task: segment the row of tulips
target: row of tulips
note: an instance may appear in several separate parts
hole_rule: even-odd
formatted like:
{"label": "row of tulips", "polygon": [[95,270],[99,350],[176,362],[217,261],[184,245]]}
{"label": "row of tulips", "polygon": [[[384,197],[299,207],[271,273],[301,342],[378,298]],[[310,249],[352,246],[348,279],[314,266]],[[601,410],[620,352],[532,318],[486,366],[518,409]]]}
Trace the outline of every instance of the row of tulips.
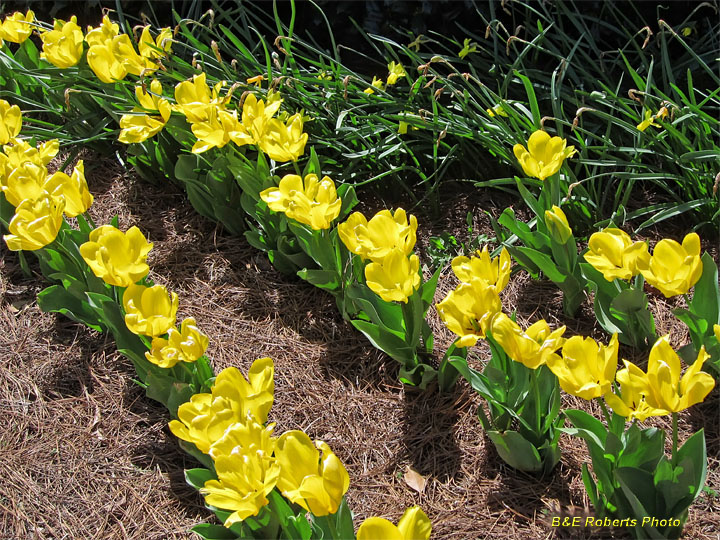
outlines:
{"label": "row of tulips", "polygon": [[[203,523],[192,528],[201,538],[320,538],[343,539],[355,537],[352,515],[344,497],[351,483],[347,470],[325,441],[314,441],[303,431],[295,430],[273,437],[274,424],[267,421],[274,398],[274,365],[270,358],[255,360],[245,378],[236,367],[228,367],[215,376],[205,353],[209,340],[191,316],[176,325],[179,295],[149,281],[147,258],[152,246],[136,226],[124,232],[114,224],[95,227],[86,212],[93,203],[80,161],[71,176],[59,171],[49,175],[46,166],[59,148],[56,140],[35,146],[19,137],[23,121],[19,108],[0,100],[4,117],[17,119],[12,126],[5,122],[4,152],[0,154],[0,220],[11,232],[3,237],[9,250],[34,252],[46,278],[55,283],[40,293],[38,300],[43,309],[62,312],[94,329],[112,332],[120,350],[132,360],[148,396],[166,405],[173,419],[168,427],[182,441],[181,446],[205,467],[186,471],[187,482],[198,489],[224,526]],[[359,525],[356,538],[368,540],[382,538],[428,539],[431,531],[430,521],[418,506],[408,509],[397,525],[381,517],[371,517]],[[63,215],[77,219],[78,229],[73,229]]]}
{"label": "row of tulips", "polygon": [[[578,261],[577,243],[561,207],[572,189],[560,172],[565,159],[574,153],[563,140],[539,130],[529,138],[527,148],[517,144],[514,151],[526,174],[544,181],[537,200],[518,178],[518,190],[536,215],[535,230],[516,220],[510,208],[497,220],[496,231],[507,246],[494,261],[487,252],[453,261],[453,270],[462,284],[437,306],[442,319],[459,337],[437,366],[430,365],[433,337],[425,320],[439,273],[424,282],[414,250],[417,220],[400,209],[381,212],[369,220],[357,212],[333,229],[332,222],[346,216],[356,201],[352,190],[321,177],[321,163],[313,151],[302,174],[296,164],[307,140],[296,112],[285,125],[274,117],[281,104],[278,96],[270,93],[265,101],[246,94],[240,121],[238,111],[228,110],[233,87],[223,95],[221,82],[211,92],[203,73],[175,86],[175,106],[162,96],[159,80],[136,87],[139,109],[121,119],[121,140],[143,144],[166,125],[171,137],[157,138],[154,150],[175,145],[185,150],[172,173],[185,182],[188,194],[198,208],[198,168],[220,165],[214,179],[238,181],[240,205],[253,220],[246,238],[269,255],[275,265],[333,293],[343,314],[377,346],[401,363],[401,381],[424,386],[437,375],[442,389],[453,385],[458,370],[488,402],[490,419],[480,410],[480,420],[503,458],[518,469],[549,472],[559,459],[558,443],[564,416],[575,424],[569,432],[587,438],[597,484],[586,469],[583,478],[597,512],[626,517],[639,514],[637,499],[649,515],[676,516],[684,522],[686,510],[704,483],[704,468],[680,477],[678,467],[690,470],[684,460],[706,464],[702,432],[696,434],[678,450],[676,422],[678,411],[703,400],[715,382],[700,370],[710,352],[717,363],[720,323],[716,265],[707,254],[700,258],[699,238],[689,234],[682,246],[670,240],[660,241],[651,257],[644,242],[633,244],[624,232],[612,228],[591,237],[584,264]],[[503,311],[499,295],[510,274],[510,255],[535,277],[544,274],[563,289],[565,310],[574,313],[588,289],[595,291],[595,306],[600,324],[614,335],[608,347],[578,335],[564,341],[562,328],[554,331],[542,320],[524,331]],[[695,285],[695,295],[677,315],[691,327],[692,343],[685,356],[695,361],[681,378],[680,362],[667,337],[657,340],[643,287],[643,278],[663,291],[685,294]],[[560,388],[583,398],[606,400],[615,413],[606,416],[607,426],[579,411],[560,411]],[[649,416],[673,414],[673,453],[670,461],[664,457],[662,432],[639,429],[634,421],[626,431],[624,418],[643,420]],[[617,375],[617,340],[652,348],[647,373],[629,363]],[[493,355],[482,374],[467,366],[467,348],[482,338],[488,339]],[[683,493],[661,508],[656,506],[654,489]],[[217,217],[216,193],[204,191],[206,215]],[[296,174],[274,175],[278,161],[292,161]],[[635,531],[639,534],[677,535],[677,530]],[[257,160],[249,160],[246,154],[249,146],[258,147]],[[158,358],[167,345],[161,341],[154,349]],[[180,122],[171,122],[172,111],[180,112]],[[275,155],[273,141],[286,151]],[[222,205],[232,201],[225,190]],[[201,154],[213,154],[212,159],[201,161]],[[620,467],[619,455],[628,456]],[[632,288],[625,281],[635,276]]]}

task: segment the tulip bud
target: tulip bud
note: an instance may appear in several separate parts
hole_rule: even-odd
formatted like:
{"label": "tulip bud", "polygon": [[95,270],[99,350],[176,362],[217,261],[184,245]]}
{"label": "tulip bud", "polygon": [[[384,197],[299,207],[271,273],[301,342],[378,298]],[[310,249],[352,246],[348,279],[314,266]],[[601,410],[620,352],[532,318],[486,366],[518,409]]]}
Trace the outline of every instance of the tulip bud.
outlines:
{"label": "tulip bud", "polygon": [[552,210],[545,210],[545,223],[553,239],[560,244],[565,244],[573,235],[572,231],[569,225],[566,217],[563,211],[557,206],[553,205]]}

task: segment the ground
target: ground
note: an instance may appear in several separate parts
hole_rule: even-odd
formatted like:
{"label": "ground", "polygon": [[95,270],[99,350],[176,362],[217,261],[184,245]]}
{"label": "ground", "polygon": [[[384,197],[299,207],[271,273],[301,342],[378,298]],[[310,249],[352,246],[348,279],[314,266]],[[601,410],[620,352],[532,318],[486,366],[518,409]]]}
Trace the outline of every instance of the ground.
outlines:
{"label": "ground", "polygon": [[[590,461],[583,442],[566,436],[561,439],[562,461],[551,476],[538,479],[516,471],[503,464],[482,431],[475,413],[480,400],[464,381],[450,394],[404,388],[397,381],[397,367],[341,318],[331,298],[303,281],[277,273],[263,254],[195,213],[175,186],[153,187],[108,160],[86,154],[86,172],[96,202],[89,212],[98,225],[119,214],[121,229],[137,224],[154,244],[149,261],[152,279],[180,294],[180,319],[192,315],[210,339],[209,355],[217,371],[232,364],[245,372],[254,359],[270,355],[275,361],[276,399],[270,415],[277,433],[299,428],[328,443],[346,465],[351,479],[348,501],[358,523],[374,514],[396,521],[407,506],[419,504],[432,520],[434,539],[497,538],[607,538],[612,530],[552,529],[551,517],[591,514],[580,477],[581,464]],[[189,538],[192,525],[215,518],[202,506],[202,498],[184,482],[183,469],[194,466],[167,427],[167,413],[132,381],[133,365],[118,354],[112,341],[59,315],[42,313],[34,300],[43,284],[32,261],[33,277],[22,275],[18,255],[3,248],[0,266],[0,409],[5,425],[0,432],[0,539],[152,538]],[[521,273],[514,277],[504,297],[504,306],[517,306],[519,320],[532,321],[544,316],[552,324],[568,324],[568,334],[581,332],[606,340],[594,321],[589,303],[572,321],[561,314],[559,293],[552,284],[533,282]],[[448,198],[439,221],[420,220],[419,245],[426,248],[428,237],[447,229],[462,233],[466,212],[475,211],[477,232],[492,233],[482,209],[498,213],[513,200],[494,192],[474,193],[466,188],[466,196]],[[681,415],[681,439],[704,426],[709,453],[708,487],[720,490],[718,388],[704,402]],[[685,538],[715,539],[720,526],[720,499],[703,492],[691,508]],[[686,337],[668,313],[671,304],[658,296],[650,298],[661,332],[673,331],[675,345]],[[409,468],[428,478],[422,494],[410,487],[402,477]],[[433,314],[432,324],[441,350],[453,340]],[[441,277],[437,300],[455,285],[448,269]],[[566,397],[566,405],[590,410],[590,403]],[[473,362],[480,366],[485,350],[473,351]]]}

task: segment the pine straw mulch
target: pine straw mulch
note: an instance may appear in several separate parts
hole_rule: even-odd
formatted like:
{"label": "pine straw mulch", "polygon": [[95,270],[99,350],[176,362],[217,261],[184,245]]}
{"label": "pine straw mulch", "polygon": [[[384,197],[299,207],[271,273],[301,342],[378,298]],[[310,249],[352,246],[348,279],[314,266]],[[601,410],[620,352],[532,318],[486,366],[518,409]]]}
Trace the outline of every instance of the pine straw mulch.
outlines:
{"label": "pine straw mulch", "polygon": [[[419,504],[432,519],[434,539],[498,538],[607,538],[614,531],[551,528],[552,516],[590,514],[580,475],[581,464],[589,461],[583,441],[562,437],[562,461],[550,478],[537,479],[504,466],[481,429],[475,413],[480,400],[463,380],[450,395],[404,388],[397,381],[397,367],[340,318],[332,298],[300,280],[276,273],[265,256],[197,215],[173,186],[154,187],[129,176],[109,160],[91,162],[86,155],[87,176],[96,199],[90,213],[98,225],[118,214],[121,229],[137,224],[154,244],[150,257],[151,278],[179,293],[181,299],[178,319],[193,315],[210,338],[209,354],[217,371],[232,364],[245,372],[254,359],[269,355],[276,363],[276,400],[270,415],[277,433],[299,428],[328,443],[347,466],[352,481],[348,499],[358,524],[371,514],[397,520],[407,506]],[[203,507],[201,497],[184,483],[183,468],[194,466],[167,428],[167,412],[132,382],[133,365],[116,352],[114,342],[61,316],[41,313],[34,299],[41,286],[38,274],[28,279],[20,271],[18,255],[4,250],[0,262],[0,409],[5,425],[0,432],[0,539],[190,538],[189,527],[214,518]],[[580,332],[605,340],[587,305],[574,321],[562,316],[559,293],[552,284],[533,282],[519,274],[504,293],[504,306],[516,306],[523,322],[545,317],[553,324],[567,324],[569,335]],[[494,192],[452,197],[442,220],[432,224],[420,217],[420,249],[427,246],[427,237],[445,230],[462,231],[468,209],[477,215],[476,230],[490,232],[482,210],[500,211],[509,202]],[[704,426],[710,459],[707,485],[720,490],[718,392],[716,388],[706,401],[681,415],[681,439]],[[691,508],[685,538],[714,539],[720,527],[719,500],[703,493]],[[661,333],[671,331],[684,340],[683,328],[668,314],[668,301],[656,296],[651,299]],[[409,488],[402,477],[409,468],[428,478],[422,493]],[[453,339],[433,314],[439,351]],[[441,278],[437,300],[454,286],[452,273],[447,269]],[[590,403],[567,397],[565,405],[589,410]],[[487,351],[480,346],[471,356],[478,367]],[[667,420],[655,423],[669,429]]]}

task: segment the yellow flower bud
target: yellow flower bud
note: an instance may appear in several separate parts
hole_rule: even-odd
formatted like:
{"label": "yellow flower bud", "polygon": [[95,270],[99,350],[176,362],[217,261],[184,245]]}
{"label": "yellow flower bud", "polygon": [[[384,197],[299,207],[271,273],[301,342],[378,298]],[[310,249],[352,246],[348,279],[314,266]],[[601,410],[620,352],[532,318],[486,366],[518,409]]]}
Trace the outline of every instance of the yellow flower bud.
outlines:
{"label": "yellow flower bud", "polygon": [[552,210],[545,210],[545,223],[553,239],[560,244],[564,244],[574,235],[569,225],[565,213],[557,206],[553,205]]}

